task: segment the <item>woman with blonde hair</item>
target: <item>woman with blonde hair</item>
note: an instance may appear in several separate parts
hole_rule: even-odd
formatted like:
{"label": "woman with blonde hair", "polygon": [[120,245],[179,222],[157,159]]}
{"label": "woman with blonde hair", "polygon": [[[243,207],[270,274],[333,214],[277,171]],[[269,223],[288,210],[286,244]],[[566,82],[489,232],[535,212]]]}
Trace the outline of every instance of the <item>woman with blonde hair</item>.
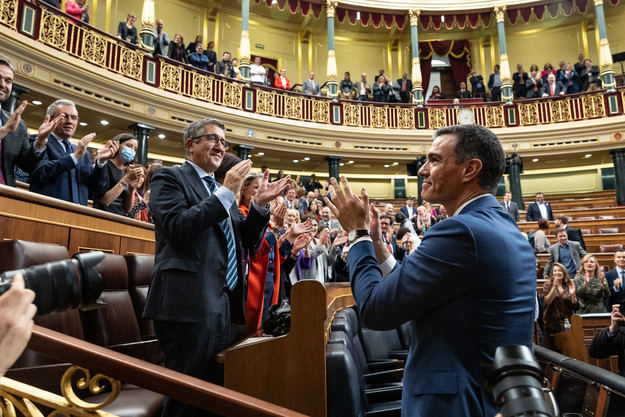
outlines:
{"label": "woman with blonde hair", "polygon": [[580,314],[593,313],[605,313],[606,311],[604,303],[604,299],[610,296],[610,291],[606,280],[604,274],[601,269],[593,254],[587,254],[581,260],[582,267],[579,270],[574,280],[576,291],[580,306],[578,311]]}
{"label": "woman with blonde hair", "polygon": [[542,290],[545,303],[545,307],[543,315],[543,336],[544,346],[551,349],[554,349],[553,334],[563,330],[563,323],[565,319],[570,319],[578,300],[577,300],[575,283],[571,279],[565,266],[560,263],[555,262],[550,272],[549,279],[544,285]]}

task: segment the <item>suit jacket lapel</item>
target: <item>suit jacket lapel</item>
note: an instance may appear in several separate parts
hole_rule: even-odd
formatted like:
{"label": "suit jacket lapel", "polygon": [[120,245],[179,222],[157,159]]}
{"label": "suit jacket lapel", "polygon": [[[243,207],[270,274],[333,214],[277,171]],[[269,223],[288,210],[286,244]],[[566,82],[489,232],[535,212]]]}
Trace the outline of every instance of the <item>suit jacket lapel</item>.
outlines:
{"label": "suit jacket lapel", "polygon": [[185,162],[181,167],[182,172],[186,177],[191,187],[197,196],[200,201],[208,197],[209,195],[203,182],[203,181],[195,170],[190,164]]}

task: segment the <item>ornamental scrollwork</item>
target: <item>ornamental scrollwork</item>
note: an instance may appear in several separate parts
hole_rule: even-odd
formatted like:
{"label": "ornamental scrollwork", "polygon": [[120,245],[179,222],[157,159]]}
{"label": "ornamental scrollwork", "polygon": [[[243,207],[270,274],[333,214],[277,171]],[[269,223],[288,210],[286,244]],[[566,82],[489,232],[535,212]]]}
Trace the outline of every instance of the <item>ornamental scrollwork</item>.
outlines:
{"label": "ornamental scrollwork", "polygon": [[182,67],[177,65],[172,65],[165,62],[161,62],[161,71],[160,86],[161,88],[173,91],[180,92],[182,91]]}
{"label": "ornamental scrollwork", "polygon": [[240,109],[242,106],[242,96],[243,90],[241,84],[224,82],[223,85],[223,104],[227,106],[238,108]]}
{"label": "ornamental scrollwork", "polygon": [[81,55],[82,59],[101,66],[106,66],[107,46],[107,41],[101,36],[93,32],[87,31],[82,31],[83,35],[83,39]]}
{"label": "ornamental scrollwork", "polygon": [[538,112],[538,105],[535,103],[528,104],[519,104],[520,125],[533,125],[537,124],[539,119]]}
{"label": "ornamental scrollwork", "polygon": [[257,90],[257,101],[256,108],[258,113],[270,115],[275,115],[275,94],[271,93],[272,92],[261,90]]}
{"label": "ornamental scrollwork", "polygon": [[284,97],[285,109],[285,117],[295,119],[302,119],[302,100],[300,97],[286,96]]}
{"label": "ornamental scrollwork", "polygon": [[134,79],[138,80],[142,80],[143,60],[143,56],[135,51],[131,49],[122,47],[120,55],[120,73]]}
{"label": "ornamental scrollwork", "polygon": [[556,123],[559,122],[567,122],[572,120],[569,105],[570,104],[569,100],[559,100],[550,102],[551,117],[551,121]]}
{"label": "ornamental scrollwork", "polygon": [[584,114],[585,118],[605,117],[605,112],[603,96],[601,95],[583,95],[582,99]]}
{"label": "ornamental scrollwork", "polygon": [[210,77],[196,73],[193,75],[192,92],[192,96],[206,101],[213,101],[213,79]]}
{"label": "ornamental scrollwork", "polygon": [[388,128],[388,124],[387,107],[371,107],[371,127]]}
{"label": "ornamental scrollwork", "polygon": [[[102,374],[97,374],[92,377],[90,371],[84,368],[77,366],[71,366],[64,374],[61,380],[61,391],[64,398],[72,405],[80,409],[92,411],[98,410],[112,403],[117,397],[121,390],[121,382],[117,380]],[[77,380],[76,387],[81,390],[89,389],[92,395],[97,395],[103,393],[106,385],[110,386],[111,390],[104,402],[98,403],[91,403],[83,400],[75,393],[72,383],[74,376],[80,374],[84,375]],[[105,381],[107,384],[101,384]]]}
{"label": "ornamental scrollwork", "polygon": [[360,106],[351,104],[344,104],[343,109],[343,119],[345,125],[354,126],[361,126],[360,115]]}
{"label": "ornamental scrollwork", "polygon": [[67,42],[68,33],[69,27],[68,29],[69,23],[64,18],[51,13],[43,9],[42,14],[40,34],[40,41],[51,46],[64,50]]}
{"label": "ornamental scrollwork", "polygon": [[496,127],[500,127],[504,126],[504,116],[502,107],[498,106],[487,106],[484,113],[485,115],[486,127],[491,128]]}
{"label": "ornamental scrollwork", "polygon": [[319,100],[312,100],[312,121],[319,123],[329,123],[330,106],[328,102],[323,101]]}
{"label": "ornamental scrollwork", "polygon": [[17,29],[17,12],[18,0],[6,0],[1,2],[0,11],[0,23],[8,26],[13,29]]}
{"label": "ornamental scrollwork", "polygon": [[447,126],[446,109],[442,108],[429,108],[429,124],[431,129],[436,129]]}
{"label": "ornamental scrollwork", "polygon": [[414,110],[411,108],[407,108],[401,107],[396,109],[397,112],[398,128],[405,129],[409,129],[414,128],[415,124]]}

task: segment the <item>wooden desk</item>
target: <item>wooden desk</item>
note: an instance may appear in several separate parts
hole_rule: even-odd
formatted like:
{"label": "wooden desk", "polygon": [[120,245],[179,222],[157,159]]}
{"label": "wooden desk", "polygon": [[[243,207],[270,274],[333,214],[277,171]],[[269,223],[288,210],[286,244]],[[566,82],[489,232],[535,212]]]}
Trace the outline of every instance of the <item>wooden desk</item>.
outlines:
{"label": "wooden desk", "polygon": [[155,254],[154,225],[64,201],[16,188],[0,185],[0,240],[19,239],[36,242],[57,244],[67,247],[70,254],[88,250],[102,250],[103,252],[123,255],[131,253],[140,254]]}
{"label": "wooden desk", "polygon": [[[614,218],[616,219],[586,220],[573,220],[568,223],[570,226],[578,229],[590,229],[592,234],[599,234],[599,229],[604,228],[617,228],[619,232],[617,233],[625,233],[625,218]],[[527,233],[530,229],[537,230],[538,228],[536,221],[527,222],[525,221],[521,221],[517,223],[520,230]],[[555,224],[550,221],[550,230],[555,230]]]}

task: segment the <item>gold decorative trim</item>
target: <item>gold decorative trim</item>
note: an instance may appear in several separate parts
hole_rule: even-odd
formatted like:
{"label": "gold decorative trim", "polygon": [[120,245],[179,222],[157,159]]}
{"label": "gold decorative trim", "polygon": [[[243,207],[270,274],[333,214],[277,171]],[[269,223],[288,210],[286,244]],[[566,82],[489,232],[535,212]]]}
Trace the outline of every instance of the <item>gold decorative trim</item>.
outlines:
{"label": "gold decorative trim", "polygon": [[15,30],[17,29],[17,14],[18,0],[5,0],[1,2],[0,15],[0,23],[4,24]]}
{"label": "gold decorative trim", "polygon": [[419,17],[421,13],[422,12],[418,9],[410,9],[409,12],[410,26],[417,26],[419,21]]}
{"label": "gold decorative trim", "polygon": [[338,5],[338,0],[327,0],[326,3],[327,18],[334,18],[335,14],[335,9]]}
{"label": "gold decorative trim", "polygon": [[[64,374],[61,380],[61,391],[66,400],[74,406],[81,409],[92,411],[98,410],[113,402],[117,397],[121,390],[121,382],[115,379],[102,374],[97,374],[91,377],[90,371],[79,366],[71,366]],[[80,378],[76,383],[76,387],[81,390],[88,389],[94,395],[102,394],[105,387],[99,383],[106,381],[111,386],[111,392],[104,402],[100,403],[90,403],[83,400],[75,393],[72,383],[74,375],[81,373],[85,376]]]}
{"label": "gold decorative trim", "polygon": [[497,23],[503,23],[505,15],[504,14],[507,8],[507,6],[503,5],[505,6],[498,6],[494,7],[494,12],[496,16],[496,19]]}

